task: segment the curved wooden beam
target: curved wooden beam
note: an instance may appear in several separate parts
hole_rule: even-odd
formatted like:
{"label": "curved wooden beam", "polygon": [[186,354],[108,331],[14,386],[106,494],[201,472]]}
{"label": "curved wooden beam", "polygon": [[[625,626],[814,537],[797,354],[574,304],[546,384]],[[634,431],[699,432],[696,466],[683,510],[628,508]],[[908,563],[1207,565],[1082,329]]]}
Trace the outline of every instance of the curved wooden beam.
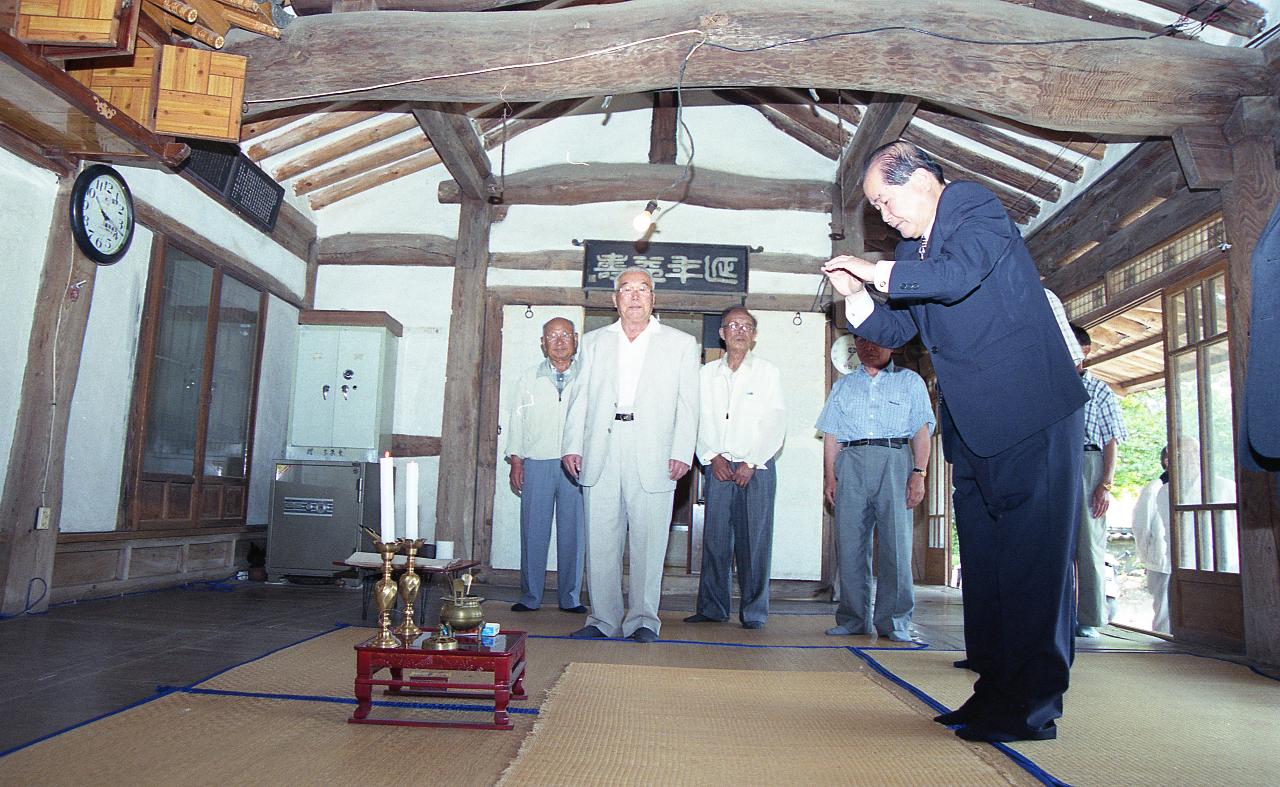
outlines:
{"label": "curved wooden beam", "polygon": [[[538,205],[577,205],[589,203],[653,199],[656,194],[660,203],[681,202],[702,207],[744,210],[783,210],[829,212],[831,208],[830,188],[827,182],[764,178],[695,168],[691,179],[686,185],[684,167],[679,165],[600,163],[587,166],[572,164],[551,165],[505,176],[502,193],[505,204]],[[461,203],[461,190],[454,180],[440,182],[437,199],[444,204]]]}
{"label": "curved wooden beam", "polygon": [[[991,0],[868,0],[833,5],[825,0],[794,0],[782,8],[772,0],[634,0],[621,4],[518,13],[463,13],[361,12],[304,17],[287,27],[280,43],[260,37],[228,43],[225,51],[251,58],[245,97],[253,111],[318,100],[525,101],[637,92],[673,88],[686,55],[685,87],[764,86],[772,85],[854,89],[909,95],[965,106],[1047,128],[1101,133],[1170,135],[1180,125],[1221,125],[1240,96],[1269,94],[1263,52],[1164,38],[1132,41],[1135,32]],[[1075,44],[1030,45],[1017,42],[1089,38]],[[792,44],[797,31],[828,38]],[[1092,40],[1119,35],[1124,41]]]}

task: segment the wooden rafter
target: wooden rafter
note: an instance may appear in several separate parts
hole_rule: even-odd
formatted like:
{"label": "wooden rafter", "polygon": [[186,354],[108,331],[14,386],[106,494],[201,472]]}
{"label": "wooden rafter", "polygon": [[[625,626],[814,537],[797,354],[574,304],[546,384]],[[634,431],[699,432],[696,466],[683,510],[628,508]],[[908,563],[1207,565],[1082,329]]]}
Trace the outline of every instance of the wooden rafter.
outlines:
{"label": "wooden rafter", "polygon": [[997,196],[1017,223],[1024,224],[1039,214],[1040,209],[1039,204],[1024,193],[1013,188],[1003,182],[994,180],[982,172],[972,170],[931,151],[950,179],[972,180],[985,186]]}
{"label": "wooden rafter", "polygon": [[332,109],[338,106],[323,103],[294,106],[279,110],[245,116],[242,121],[240,138],[241,142],[245,142],[290,124],[307,116],[327,108]]}
{"label": "wooden rafter", "polygon": [[434,106],[414,106],[412,111],[447,169],[469,198],[485,200],[497,193],[488,156],[476,128],[460,106],[454,105],[438,105]]}
{"label": "wooden rafter", "polygon": [[[1153,21],[1110,10],[1081,0],[1003,0],[1006,2],[1050,13],[1057,14],[1116,27],[1154,33],[1164,30],[1165,26]],[[1194,2],[1194,0],[1184,0],[1184,2]]]}
{"label": "wooden rafter", "polygon": [[1016,191],[1025,193],[1050,202],[1056,202],[1061,196],[1060,186],[1039,173],[1030,173],[982,156],[965,147],[910,125],[902,134],[902,138],[925,149],[934,155],[956,163],[970,170],[984,172],[991,178],[1008,186]]}
{"label": "wooden rafter", "polygon": [[[383,11],[303,17],[290,25],[280,43],[259,38],[234,43],[227,51],[249,56],[254,64],[246,84],[246,102],[261,108],[340,98],[427,101],[533,100],[640,92],[673,87],[685,59],[684,83],[712,87],[766,86],[795,79],[819,88],[864,89],[959,104],[1047,128],[1121,134],[1170,134],[1178,126],[1221,125],[1241,95],[1267,95],[1269,75],[1262,51],[1170,39],[1083,41],[1059,47],[1019,45],[1019,41],[1114,38],[1106,26],[992,0],[934,0],[926,4],[871,0],[833,5],[823,0],[794,0],[782,8],[771,0],[733,0],[709,13],[701,0],[633,0],[625,3],[516,14],[398,14]],[[744,52],[809,30],[814,37],[871,27],[892,27],[874,35],[829,37],[799,45]],[[369,55],[352,69],[348,43],[356,40]],[[448,42],[447,46],[421,47],[424,40]],[[971,42],[974,31],[981,31],[984,41]]]}
{"label": "wooden rafter", "polygon": [[368,104],[353,104],[331,112],[318,113],[309,117],[307,122],[252,145],[246,150],[246,154],[255,162],[259,162],[268,157],[377,116],[383,111]]}
{"label": "wooden rafter", "polygon": [[442,162],[434,150],[428,150],[399,160],[386,166],[371,170],[347,179],[313,194],[309,199],[312,209],[317,210],[380,185],[431,167]]}
{"label": "wooden rafter", "polygon": [[899,138],[907,127],[918,105],[918,99],[877,95],[871,99],[853,138],[841,153],[836,170],[836,181],[841,187],[843,203],[840,209],[847,209],[862,199],[863,164],[870,153],[882,145]]}
{"label": "wooden rafter", "polygon": [[948,104],[948,108],[979,122],[1001,127],[1066,148],[1081,157],[1086,157],[1101,161],[1106,152],[1106,144],[1089,134],[1081,133],[1064,132],[1030,125],[967,108]]}
{"label": "wooden rafter", "polygon": [[273,170],[273,177],[279,182],[302,174],[356,151],[419,127],[417,120],[412,114],[406,112],[391,115],[354,133],[345,135],[331,143],[285,162]]}
{"label": "wooden rafter", "polygon": [[297,180],[293,185],[295,195],[304,195],[340,182],[347,179],[357,177],[406,158],[431,151],[430,142],[424,137],[414,137],[382,148],[330,167],[318,170]]}
{"label": "wooden rafter", "polygon": [[1020,160],[1054,177],[1077,183],[1083,175],[1083,167],[1065,159],[1062,155],[1050,152],[1038,147],[1021,143],[1011,137],[972,120],[920,107],[916,113],[916,117],[964,137],[972,141]]}
{"label": "wooden rafter", "polygon": [[823,156],[835,160],[843,147],[836,134],[836,124],[810,115],[804,110],[797,111],[794,106],[763,103],[759,97],[747,91],[715,91],[719,95],[730,101],[750,107],[758,112],[774,127]]}
{"label": "wooden rafter", "polygon": [[[1196,16],[1202,18],[1211,11],[1216,11],[1217,17],[1210,25],[1247,38],[1251,37],[1261,32],[1265,11],[1261,6],[1249,0],[1235,0],[1229,3],[1207,3]],[[1143,0],[1149,4],[1177,14],[1183,14],[1192,4],[1187,0]]]}

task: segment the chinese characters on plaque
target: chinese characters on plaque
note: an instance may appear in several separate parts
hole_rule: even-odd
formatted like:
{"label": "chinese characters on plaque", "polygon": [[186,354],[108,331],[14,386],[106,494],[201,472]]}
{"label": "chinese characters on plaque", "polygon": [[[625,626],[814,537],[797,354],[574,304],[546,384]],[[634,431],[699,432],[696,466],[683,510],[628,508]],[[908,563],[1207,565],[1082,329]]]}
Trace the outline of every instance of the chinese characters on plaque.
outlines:
{"label": "chinese characters on plaque", "polygon": [[637,252],[633,241],[586,240],[584,244],[585,249],[583,287],[587,290],[612,290],[617,276],[628,267],[643,267],[652,276],[656,290],[671,292],[729,294],[747,294],[748,248],[744,246],[682,243],[650,243],[643,253]]}

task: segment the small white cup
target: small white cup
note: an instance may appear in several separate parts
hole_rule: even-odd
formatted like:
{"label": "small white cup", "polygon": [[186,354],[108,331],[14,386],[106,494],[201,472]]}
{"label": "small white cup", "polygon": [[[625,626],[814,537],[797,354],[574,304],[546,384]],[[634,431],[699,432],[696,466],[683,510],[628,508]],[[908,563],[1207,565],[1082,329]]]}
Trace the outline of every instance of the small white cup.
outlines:
{"label": "small white cup", "polygon": [[435,543],[436,548],[435,557],[438,559],[452,559],[454,554],[454,546],[452,541],[446,541],[442,540]]}

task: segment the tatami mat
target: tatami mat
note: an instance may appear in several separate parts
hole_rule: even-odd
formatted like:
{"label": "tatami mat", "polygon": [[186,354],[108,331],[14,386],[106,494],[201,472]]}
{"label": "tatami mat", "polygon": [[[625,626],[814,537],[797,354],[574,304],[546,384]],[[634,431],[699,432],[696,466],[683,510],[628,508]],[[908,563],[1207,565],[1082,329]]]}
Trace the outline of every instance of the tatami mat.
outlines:
{"label": "tatami mat", "polygon": [[1009,772],[1009,766],[986,758],[932,722],[906,709],[902,701],[865,676],[855,672],[771,672],[573,663],[551,693],[534,730],[501,782],[505,785],[733,785],[752,784],[1002,785],[1028,778]]}
{"label": "tatami mat", "polygon": [[[1058,779],[1077,785],[1280,785],[1280,682],[1256,675],[1244,666],[1177,653],[1125,653],[1077,653],[1057,741],[1016,743],[1010,746]],[[880,651],[868,655],[901,678],[950,708],[958,707],[970,694],[974,673],[952,667],[955,653],[923,651],[908,653]],[[935,712],[919,704],[922,716]]]}

